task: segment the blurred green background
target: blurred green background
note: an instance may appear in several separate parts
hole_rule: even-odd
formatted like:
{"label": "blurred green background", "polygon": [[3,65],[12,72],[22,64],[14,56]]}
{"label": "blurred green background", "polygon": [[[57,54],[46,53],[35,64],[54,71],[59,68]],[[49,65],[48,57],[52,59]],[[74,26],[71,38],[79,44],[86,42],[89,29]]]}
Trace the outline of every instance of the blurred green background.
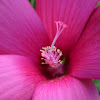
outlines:
{"label": "blurred green background", "polygon": [[[100,94],[100,79],[93,79],[94,82]],[[36,5],[35,7],[36,4],[36,0],[29,0],[31,4],[35,9]],[[100,6],[100,1],[99,1],[96,7]]]}
{"label": "blurred green background", "polygon": [[99,1],[97,5],[97,7],[100,6],[100,0]]}
{"label": "blurred green background", "polygon": [[36,0],[29,0],[32,6],[35,8],[36,2]]}

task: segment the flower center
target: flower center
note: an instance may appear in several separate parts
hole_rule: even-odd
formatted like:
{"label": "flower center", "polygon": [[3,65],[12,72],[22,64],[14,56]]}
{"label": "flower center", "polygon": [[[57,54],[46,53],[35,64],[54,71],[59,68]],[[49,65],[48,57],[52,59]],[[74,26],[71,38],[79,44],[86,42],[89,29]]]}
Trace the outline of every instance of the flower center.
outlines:
{"label": "flower center", "polygon": [[40,50],[41,52],[41,56],[42,56],[41,60],[43,61],[42,64],[48,64],[49,65],[48,69],[51,74],[52,72],[52,75],[53,77],[60,76],[63,74],[64,74],[63,68],[63,64],[61,63],[64,62],[60,60],[60,58],[62,55],[62,51],[61,51],[54,46],[55,43],[60,35],[67,26],[67,25],[62,22],[58,21],[55,21],[57,29],[57,31],[53,41],[51,45],[52,46],[42,47],[42,50]]}

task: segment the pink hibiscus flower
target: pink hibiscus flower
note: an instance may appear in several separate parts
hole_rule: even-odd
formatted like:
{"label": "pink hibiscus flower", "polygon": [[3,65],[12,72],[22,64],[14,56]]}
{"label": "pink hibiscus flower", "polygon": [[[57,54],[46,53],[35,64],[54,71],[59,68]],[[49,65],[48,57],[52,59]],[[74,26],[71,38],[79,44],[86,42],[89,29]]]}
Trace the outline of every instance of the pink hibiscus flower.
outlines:
{"label": "pink hibiscus flower", "polygon": [[[33,9],[28,0],[0,0],[0,100],[99,100],[100,98],[97,90],[92,80],[91,79],[100,79],[100,7],[94,9],[99,0],[36,0],[36,11]],[[56,25],[55,23],[56,20]]]}

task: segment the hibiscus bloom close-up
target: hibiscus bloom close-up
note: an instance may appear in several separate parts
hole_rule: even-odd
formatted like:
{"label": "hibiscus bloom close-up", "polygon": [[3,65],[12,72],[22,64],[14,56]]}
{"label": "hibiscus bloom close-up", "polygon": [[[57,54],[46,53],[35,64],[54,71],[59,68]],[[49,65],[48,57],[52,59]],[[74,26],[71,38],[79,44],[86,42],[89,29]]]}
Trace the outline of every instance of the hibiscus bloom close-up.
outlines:
{"label": "hibiscus bloom close-up", "polygon": [[95,8],[99,0],[36,0],[36,10],[32,7],[28,0],[0,0],[0,100],[100,100],[100,97],[97,89],[92,79],[100,79],[100,7]]}

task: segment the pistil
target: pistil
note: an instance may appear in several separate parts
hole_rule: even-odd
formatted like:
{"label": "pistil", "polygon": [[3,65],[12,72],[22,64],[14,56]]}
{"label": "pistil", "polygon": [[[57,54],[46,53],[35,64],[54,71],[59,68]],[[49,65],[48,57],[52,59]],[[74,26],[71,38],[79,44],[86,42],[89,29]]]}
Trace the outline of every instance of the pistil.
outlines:
{"label": "pistil", "polygon": [[62,51],[61,51],[54,46],[56,41],[57,41],[58,38],[66,27],[68,26],[62,22],[58,21],[55,21],[57,29],[57,31],[53,41],[51,45],[52,46],[43,47],[42,50],[39,51],[41,51],[42,61],[44,60],[45,61],[41,63],[43,64],[47,64],[51,67],[49,67],[50,72],[53,72],[53,76],[55,76],[57,74],[62,74],[63,73],[62,68],[63,65],[61,60],[60,59],[61,55],[62,57]]}
{"label": "pistil", "polygon": [[50,54],[52,54],[52,50],[55,43],[62,32],[63,32],[64,28],[66,28],[68,26],[62,22],[58,21],[55,21],[57,29],[57,31],[54,39],[51,45]]}

